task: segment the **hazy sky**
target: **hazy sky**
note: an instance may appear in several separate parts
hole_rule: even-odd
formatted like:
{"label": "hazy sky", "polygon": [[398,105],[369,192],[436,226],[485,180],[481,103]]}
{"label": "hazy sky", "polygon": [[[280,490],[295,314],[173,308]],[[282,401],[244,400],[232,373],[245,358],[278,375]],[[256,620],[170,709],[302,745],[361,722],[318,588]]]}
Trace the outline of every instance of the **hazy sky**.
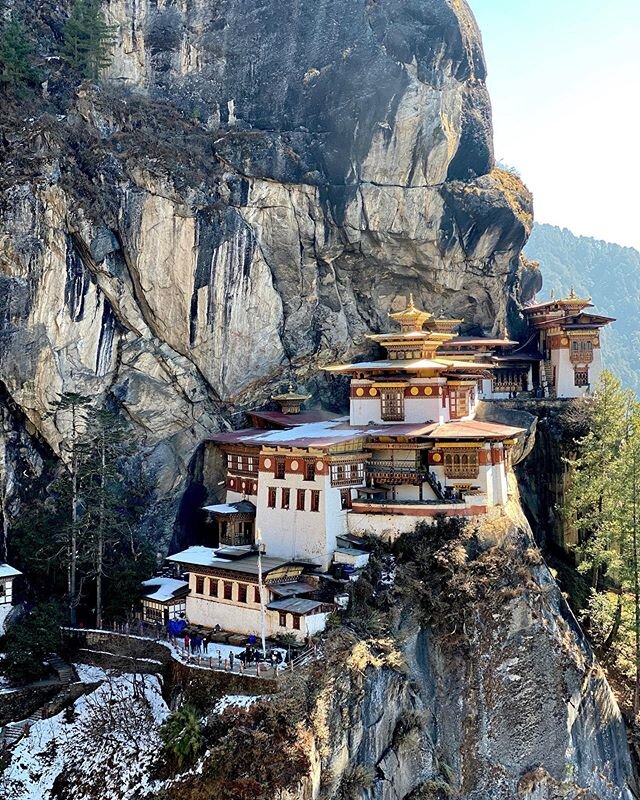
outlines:
{"label": "hazy sky", "polygon": [[493,105],[496,157],[517,168],[534,195],[536,220],[569,228],[577,233],[640,248],[640,0],[468,0],[481,28],[489,73],[488,83]]}

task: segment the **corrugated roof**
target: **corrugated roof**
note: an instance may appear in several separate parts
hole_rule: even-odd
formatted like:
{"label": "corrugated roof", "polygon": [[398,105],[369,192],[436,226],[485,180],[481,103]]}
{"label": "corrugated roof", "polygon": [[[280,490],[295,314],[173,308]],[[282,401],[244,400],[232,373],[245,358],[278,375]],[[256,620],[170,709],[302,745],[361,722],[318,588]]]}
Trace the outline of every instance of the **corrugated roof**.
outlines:
{"label": "corrugated roof", "polygon": [[[257,576],[258,572],[258,557],[256,553],[248,549],[245,556],[233,560],[219,557],[216,549],[200,546],[193,546],[181,552],[168,557],[167,560],[187,566],[197,566],[222,569],[226,571]],[[292,563],[285,560],[264,556],[262,556],[262,570],[265,577],[269,572]],[[220,552],[225,553],[224,547]]]}
{"label": "corrugated roof", "polygon": [[291,428],[306,424],[331,420],[338,421],[348,418],[340,417],[333,413],[327,411],[319,410],[303,411],[297,414],[286,414],[276,411],[258,411],[252,410],[247,413],[257,418],[264,420],[280,427]]}
{"label": "corrugated roof", "polygon": [[142,582],[143,587],[154,590],[142,595],[146,599],[161,602],[166,602],[178,598],[187,594],[189,590],[188,582],[163,576],[158,576]]}
{"label": "corrugated roof", "polygon": [[267,609],[303,615],[316,610],[324,605],[322,602],[304,598],[295,598],[293,599],[285,599],[274,601],[268,604]]}
{"label": "corrugated roof", "polygon": [[5,563],[0,563],[0,578],[16,577],[23,574],[18,570]]}
{"label": "corrugated roof", "polygon": [[297,426],[289,429],[275,430],[267,430],[254,428],[225,433],[214,434],[208,440],[223,444],[228,443],[238,443],[257,446],[280,446],[305,448],[312,447],[323,448],[360,438],[364,435],[361,429],[338,425],[336,420],[331,420]]}
{"label": "corrugated roof", "polygon": [[474,420],[472,421],[450,422],[435,426],[429,437],[437,440],[450,439],[506,439],[515,437],[525,432],[525,429],[495,423],[483,422]]}
{"label": "corrugated roof", "polygon": [[217,504],[203,507],[203,510],[207,511],[215,515],[227,516],[231,516],[235,514],[256,514],[256,506],[249,501],[243,500],[229,504]]}
{"label": "corrugated roof", "polygon": [[305,582],[299,581],[294,583],[280,584],[271,585],[269,587],[273,594],[277,595],[282,598],[294,597],[299,595],[308,594],[316,591],[317,588]]}

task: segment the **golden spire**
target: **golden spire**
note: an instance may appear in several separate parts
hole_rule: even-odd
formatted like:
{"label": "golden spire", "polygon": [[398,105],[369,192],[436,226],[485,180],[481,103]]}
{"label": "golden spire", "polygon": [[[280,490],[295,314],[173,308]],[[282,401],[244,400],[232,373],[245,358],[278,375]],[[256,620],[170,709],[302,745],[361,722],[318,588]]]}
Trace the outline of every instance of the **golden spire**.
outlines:
{"label": "golden spire", "polygon": [[575,291],[573,286],[572,285],[570,292],[569,299],[576,299],[576,296]]}
{"label": "golden spire", "polygon": [[399,324],[402,331],[407,332],[413,331],[417,332],[422,330],[424,322],[432,317],[430,313],[422,311],[415,306],[413,293],[410,293],[404,310],[400,312],[390,313],[388,316]]}
{"label": "golden spire", "polygon": [[550,293],[550,300],[554,300],[555,298],[555,288],[551,288]]}

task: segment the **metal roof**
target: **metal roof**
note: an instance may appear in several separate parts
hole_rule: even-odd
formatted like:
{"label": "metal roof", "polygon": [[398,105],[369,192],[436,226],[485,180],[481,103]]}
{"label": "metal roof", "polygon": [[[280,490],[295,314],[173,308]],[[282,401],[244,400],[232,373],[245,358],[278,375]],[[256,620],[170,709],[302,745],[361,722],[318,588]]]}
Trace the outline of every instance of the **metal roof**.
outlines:
{"label": "metal roof", "polygon": [[268,604],[267,609],[304,615],[316,610],[325,605],[319,601],[303,598],[295,598],[293,599],[285,599],[274,601]]}
{"label": "metal roof", "polygon": [[450,439],[509,439],[524,433],[525,429],[495,423],[483,422],[474,420],[470,421],[452,422],[436,425],[429,437],[437,440]]}
{"label": "metal roof", "polygon": [[299,581],[294,583],[280,584],[271,585],[269,587],[273,594],[277,595],[282,598],[294,597],[299,595],[308,594],[316,591],[316,587],[304,582]]}
{"label": "metal roof", "polygon": [[251,501],[243,500],[229,504],[217,504],[203,507],[203,510],[218,516],[232,516],[236,514],[252,515],[255,516],[256,512],[256,507]]}
{"label": "metal roof", "polygon": [[[219,553],[225,554],[229,551],[223,547],[219,550],[202,546],[195,546],[168,557],[167,560],[187,566],[204,567],[215,569],[224,569],[225,571],[256,576],[258,575],[258,554],[248,548],[245,554],[233,559],[219,557]],[[265,576],[270,572],[287,565],[298,567],[289,561],[266,556],[262,556],[262,571]],[[299,571],[303,568],[300,564]]]}
{"label": "metal roof", "polygon": [[188,594],[189,588],[188,582],[163,576],[158,576],[142,582],[142,586],[153,591],[146,592],[143,596],[144,599],[152,600],[158,602],[168,602],[172,600],[179,599]]}
{"label": "metal roof", "polygon": [[23,574],[18,570],[5,563],[0,563],[0,579],[12,577],[10,578],[16,577]]}
{"label": "metal roof", "polygon": [[316,410],[304,411],[296,414],[288,414],[278,411],[262,411],[250,410],[247,414],[270,423],[277,427],[291,428],[306,424],[332,420],[337,421],[348,419],[348,417],[340,417],[333,413],[320,409]]}

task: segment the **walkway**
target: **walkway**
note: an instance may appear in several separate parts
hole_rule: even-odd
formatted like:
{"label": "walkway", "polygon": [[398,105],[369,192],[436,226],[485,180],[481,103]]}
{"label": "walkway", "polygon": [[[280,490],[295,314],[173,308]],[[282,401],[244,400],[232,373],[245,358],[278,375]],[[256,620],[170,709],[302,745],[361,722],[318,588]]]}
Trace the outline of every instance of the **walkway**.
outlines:
{"label": "walkway", "polygon": [[[158,630],[137,623],[129,626],[124,625],[116,626],[116,630],[74,628],[63,628],[63,632],[77,638],[86,637],[87,644],[91,645],[90,639],[110,638],[134,641],[148,641],[168,649],[172,660],[188,668],[216,671],[248,677],[275,680],[279,672],[285,670],[294,670],[321,656],[317,648],[307,648],[288,663],[273,665],[267,662],[253,663],[245,666],[238,656],[245,653],[245,647],[213,642],[209,643],[206,653],[192,653],[179,644],[180,640],[170,641]],[[127,653],[107,653],[116,657],[145,661]],[[282,653],[284,658],[286,651],[282,648],[272,648]],[[93,652],[106,652],[98,651],[93,648]]]}

